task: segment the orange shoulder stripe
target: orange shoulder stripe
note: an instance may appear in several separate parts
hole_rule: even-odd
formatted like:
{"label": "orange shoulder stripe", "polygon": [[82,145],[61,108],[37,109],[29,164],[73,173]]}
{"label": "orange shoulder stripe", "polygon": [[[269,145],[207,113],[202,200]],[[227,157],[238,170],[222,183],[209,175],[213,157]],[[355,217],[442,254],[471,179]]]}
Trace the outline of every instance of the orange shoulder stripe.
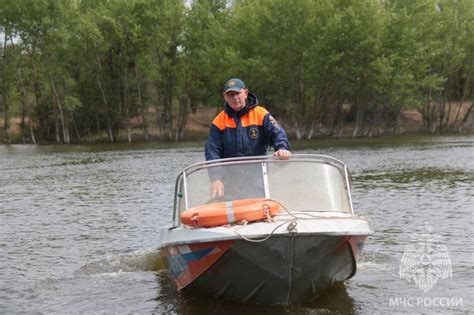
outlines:
{"label": "orange shoulder stripe", "polygon": [[268,112],[266,109],[260,106],[258,106],[249,111],[249,114],[244,116],[241,121],[243,127],[247,127],[253,125],[261,126],[263,125],[263,121],[265,116]]}
{"label": "orange shoulder stripe", "polygon": [[221,111],[215,118],[212,123],[214,125],[221,131],[225,129],[226,128],[235,128],[237,127],[234,120],[227,115],[224,111]]}

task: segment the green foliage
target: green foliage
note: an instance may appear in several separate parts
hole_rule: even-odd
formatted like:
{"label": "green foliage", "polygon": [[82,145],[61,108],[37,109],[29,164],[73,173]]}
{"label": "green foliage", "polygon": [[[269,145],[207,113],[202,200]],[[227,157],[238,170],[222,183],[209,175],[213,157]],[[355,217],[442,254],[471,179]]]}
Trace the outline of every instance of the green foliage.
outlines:
{"label": "green foliage", "polygon": [[[221,88],[224,80],[236,76],[244,79],[267,107],[295,130],[298,137],[311,137],[321,126],[330,130],[348,121],[375,126],[389,125],[395,121],[403,108],[419,108],[424,110],[434,102],[472,100],[474,87],[474,2],[470,0],[300,0],[295,2],[283,0],[193,0],[111,0],[107,1],[1,0],[0,31],[10,39],[6,46],[1,45],[0,109],[6,114],[32,117],[39,139],[69,142],[69,134],[79,139],[81,135],[106,132],[113,142],[121,128],[132,128],[132,118],[138,116],[145,133],[150,121],[159,126],[163,139],[178,139],[182,137],[189,109],[195,111],[201,106],[222,106]],[[154,109],[155,116],[149,117],[150,108]]]}

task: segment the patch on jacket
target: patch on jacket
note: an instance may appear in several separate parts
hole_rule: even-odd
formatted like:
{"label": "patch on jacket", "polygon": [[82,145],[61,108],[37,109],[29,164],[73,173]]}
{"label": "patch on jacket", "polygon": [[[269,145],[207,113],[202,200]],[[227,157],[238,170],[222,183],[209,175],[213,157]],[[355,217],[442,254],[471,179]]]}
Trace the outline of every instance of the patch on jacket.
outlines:
{"label": "patch on jacket", "polygon": [[252,128],[249,130],[249,134],[250,138],[255,139],[257,139],[259,135],[258,129],[256,128]]}
{"label": "patch on jacket", "polygon": [[272,115],[270,115],[269,118],[270,123],[271,123],[276,130],[279,131],[281,128],[277,121],[276,121]]}

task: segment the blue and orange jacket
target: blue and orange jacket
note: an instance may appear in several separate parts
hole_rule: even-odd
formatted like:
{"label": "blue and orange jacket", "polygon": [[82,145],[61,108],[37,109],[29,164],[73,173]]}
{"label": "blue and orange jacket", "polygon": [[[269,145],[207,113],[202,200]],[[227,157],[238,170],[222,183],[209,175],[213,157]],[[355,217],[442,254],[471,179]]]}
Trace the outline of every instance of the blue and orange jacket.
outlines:
{"label": "blue and orange jacket", "polygon": [[266,109],[258,105],[257,97],[253,93],[249,93],[246,106],[240,111],[236,112],[226,103],[223,111],[219,113],[213,121],[210,130],[210,135],[205,147],[205,154],[206,160],[212,160],[222,158],[248,156],[267,155],[267,150],[269,145],[273,146],[274,150],[285,149],[290,150],[288,139],[284,130],[276,121]]}

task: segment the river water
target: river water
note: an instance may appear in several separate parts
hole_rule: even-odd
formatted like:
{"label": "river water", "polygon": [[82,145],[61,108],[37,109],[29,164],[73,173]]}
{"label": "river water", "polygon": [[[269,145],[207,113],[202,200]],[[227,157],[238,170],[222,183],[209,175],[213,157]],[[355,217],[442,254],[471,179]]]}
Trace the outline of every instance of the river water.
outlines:
{"label": "river water", "polygon": [[[203,159],[202,143],[109,145],[71,146],[0,146],[0,313],[91,313],[242,314],[330,314],[403,313],[474,313],[474,205],[474,136],[447,136],[443,137],[401,137],[349,140],[322,140],[293,143],[293,152],[327,154],[345,162],[352,172],[354,209],[357,213],[370,219],[374,234],[368,241],[356,275],[345,283],[331,288],[304,306],[267,306],[249,305],[194,296],[178,291],[166,272],[156,269],[158,228],[171,222],[171,206],[175,177],[182,168]],[[400,279],[399,270],[408,263],[403,258],[421,234],[436,239],[434,250],[425,258],[435,262],[435,257],[449,257],[450,274],[439,273],[440,266],[433,265],[433,282],[426,293],[412,280]]]}

